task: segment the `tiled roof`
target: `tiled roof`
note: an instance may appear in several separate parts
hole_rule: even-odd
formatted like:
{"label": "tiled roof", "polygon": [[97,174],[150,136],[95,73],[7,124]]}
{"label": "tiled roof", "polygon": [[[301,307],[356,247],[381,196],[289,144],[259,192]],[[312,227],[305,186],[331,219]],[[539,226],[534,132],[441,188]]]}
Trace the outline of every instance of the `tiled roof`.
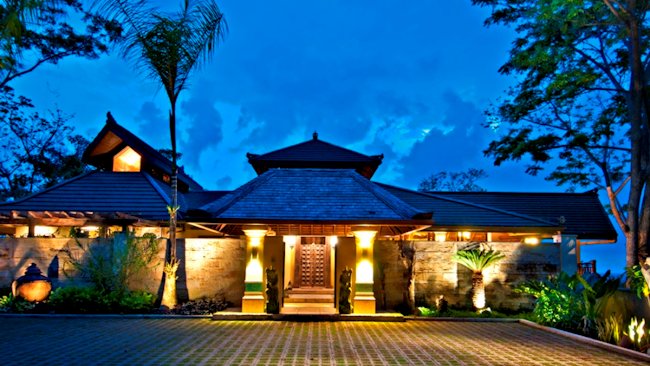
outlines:
{"label": "tiled roof", "polygon": [[419,192],[383,184],[377,184],[385,189],[406,203],[420,210],[433,211],[433,224],[432,229],[446,229],[475,228],[479,227],[492,229],[496,231],[500,229],[505,230],[527,230],[544,228],[550,232],[561,227],[557,222],[548,221],[543,219],[501,209],[458,200],[440,195]]}
{"label": "tiled roof", "polygon": [[[95,165],[94,160],[91,154],[102,141],[106,134],[111,133],[119,138],[128,146],[140,154],[146,161],[164,171],[168,174],[171,174],[171,161],[162,155],[162,154],[125,128],[117,123],[109,111],[107,114],[107,120],[105,125],[92,142],[88,146],[83,157],[85,162]],[[202,190],[202,186],[189,176],[179,167],[178,180],[186,184],[191,190]]]}
{"label": "tiled roof", "polygon": [[17,201],[0,204],[0,212],[19,211],[23,212],[30,211],[42,212],[47,211],[91,212],[101,214],[125,213],[147,220],[168,220],[167,207],[169,203],[169,195],[162,191],[153,178],[145,173],[135,172],[108,172],[94,171],[82,175],[40,192]]}
{"label": "tiled roof", "polygon": [[207,211],[216,219],[278,220],[314,221],[323,222],[366,221],[371,223],[403,221],[405,225],[410,221],[430,222],[425,211],[420,211],[403,202],[382,188],[364,178],[353,170],[339,169],[271,169],[215,202],[204,206],[203,210]]}
{"label": "tiled roof", "polygon": [[536,217],[549,221],[559,223],[566,228],[564,232],[568,234],[574,234],[583,239],[616,239],[617,234],[603,206],[599,199],[596,190],[583,193],[530,193],[508,192],[434,192],[437,196],[469,202]]}
{"label": "tiled roof", "polygon": [[273,168],[321,168],[330,169],[334,168],[343,169],[354,169],[364,176],[370,178],[382,161],[383,155],[368,156],[318,139],[318,135],[315,132],[313,139],[308,141],[260,155],[249,153],[247,155],[249,162],[259,174]]}

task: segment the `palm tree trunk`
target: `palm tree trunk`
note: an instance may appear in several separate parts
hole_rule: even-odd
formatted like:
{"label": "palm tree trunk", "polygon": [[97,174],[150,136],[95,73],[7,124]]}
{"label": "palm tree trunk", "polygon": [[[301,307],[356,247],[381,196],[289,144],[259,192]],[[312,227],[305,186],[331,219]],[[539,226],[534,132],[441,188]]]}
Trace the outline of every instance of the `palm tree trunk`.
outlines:
{"label": "palm tree trunk", "polygon": [[176,233],[178,202],[178,192],[177,188],[178,176],[177,157],[176,140],[175,101],[171,102],[171,110],[169,114],[169,122],[172,150],[171,184],[172,196],[171,206],[169,210],[170,217],[169,222],[169,261],[164,267],[165,281],[161,303],[161,305],[170,309],[177,305],[177,300],[176,282],[177,278],[176,274],[179,264],[177,257]]}
{"label": "palm tree trunk", "polygon": [[482,272],[473,272],[472,279],[472,302],[475,309],[477,310],[484,309],[486,301],[485,298],[485,289]]}

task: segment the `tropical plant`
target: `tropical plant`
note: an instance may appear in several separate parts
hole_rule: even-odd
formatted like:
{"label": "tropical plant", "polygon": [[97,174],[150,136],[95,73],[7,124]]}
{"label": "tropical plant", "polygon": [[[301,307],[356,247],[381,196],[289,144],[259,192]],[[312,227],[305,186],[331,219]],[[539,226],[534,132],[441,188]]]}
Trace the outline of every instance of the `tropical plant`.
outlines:
{"label": "tropical plant", "polygon": [[505,255],[496,250],[480,247],[482,248],[477,248],[458,250],[452,257],[454,261],[466,267],[472,271],[472,303],[475,309],[478,310],[484,309],[486,304],[485,293],[485,286],[483,278],[483,271],[503,259]]}
{"label": "tropical plant", "polygon": [[635,317],[633,317],[628,325],[627,332],[623,332],[630,340],[633,346],[636,350],[645,351],[648,347],[648,334],[645,328],[645,319],[641,319],[640,321]]}
{"label": "tropical plant", "polygon": [[604,319],[599,319],[596,321],[597,333],[598,339],[602,341],[618,345],[623,334],[623,320],[621,316],[617,314],[613,314],[608,317]]}
{"label": "tropical plant", "polygon": [[528,280],[518,285],[514,291],[531,295],[536,298],[534,313],[540,323],[569,330],[579,331],[587,335],[595,336],[598,326],[598,321],[602,319],[604,314],[603,308],[621,285],[621,279],[617,277],[611,278],[608,270],[604,275],[597,277],[584,278],[577,274],[572,275],[562,272],[555,276],[550,276],[544,280]]}
{"label": "tropical plant", "polygon": [[123,55],[135,60],[136,65],[142,70],[148,73],[150,78],[160,82],[170,102],[169,123],[171,146],[171,175],[172,197],[169,207],[170,218],[169,251],[170,258],[165,265],[165,286],[161,305],[172,308],[177,304],[175,283],[178,266],[176,242],[177,213],[179,209],[177,186],[178,175],[176,129],[176,106],[180,93],[187,87],[187,83],[193,71],[206,62],[214,51],[218,41],[222,39],[227,29],[224,17],[216,3],[212,0],[184,1],[178,13],[169,15],[149,6],[145,0],[132,1],[128,0],[101,0],[99,7],[108,17],[116,19],[124,28],[124,39],[119,43]]}
{"label": "tropical plant", "polygon": [[572,330],[578,329],[584,313],[584,299],[580,291],[580,283],[575,275],[570,277],[566,272],[562,272],[555,276],[550,276],[545,280],[529,280],[521,283],[515,288],[515,292],[523,293],[531,295],[536,299],[533,312],[538,320],[541,324]]}
{"label": "tropical plant", "polygon": [[134,279],[157,264],[156,259],[159,252],[159,241],[154,234],[147,234],[140,238],[128,233],[113,240],[112,246],[105,243],[93,242],[86,244],[76,239],[74,247],[68,247],[63,251],[67,256],[67,261],[72,265],[73,269],[90,282],[97,291],[104,294],[115,293],[119,296],[129,292],[129,286]]}
{"label": "tropical plant", "polygon": [[631,267],[626,267],[626,271],[627,281],[629,284],[631,290],[635,293],[637,297],[641,299],[650,297],[650,290],[644,276],[640,265],[635,265]]}

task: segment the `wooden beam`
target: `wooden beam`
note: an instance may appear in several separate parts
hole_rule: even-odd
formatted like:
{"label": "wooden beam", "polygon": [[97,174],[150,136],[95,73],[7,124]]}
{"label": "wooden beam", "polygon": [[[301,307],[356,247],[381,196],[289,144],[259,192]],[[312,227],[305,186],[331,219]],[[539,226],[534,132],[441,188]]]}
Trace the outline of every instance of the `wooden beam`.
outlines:
{"label": "wooden beam", "polygon": [[222,236],[224,235],[223,233],[219,231],[208,227],[197,223],[188,223],[189,225],[194,226],[201,229],[211,232],[219,234]]}

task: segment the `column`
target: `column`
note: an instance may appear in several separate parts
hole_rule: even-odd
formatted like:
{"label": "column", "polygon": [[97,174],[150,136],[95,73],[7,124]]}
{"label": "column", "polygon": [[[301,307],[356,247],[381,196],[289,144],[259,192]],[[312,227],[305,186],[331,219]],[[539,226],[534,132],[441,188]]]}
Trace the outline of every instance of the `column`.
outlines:
{"label": "column", "polygon": [[246,258],[245,281],[245,291],[242,300],[242,313],[265,313],[264,284],[264,271],[262,266],[263,260],[263,252],[264,238],[267,231],[265,228],[245,227],[244,231],[246,238]]}
{"label": "column", "polygon": [[577,237],[574,235],[569,235],[561,234],[560,251],[560,270],[567,273],[567,274],[572,275],[577,272],[577,264],[578,260],[577,251],[578,250],[577,243]]}
{"label": "column", "polygon": [[375,304],[376,302],[373,290],[374,275],[373,270],[373,250],[374,242],[377,231],[373,230],[358,230],[353,232],[355,238],[356,248],[356,253],[355,294],[353,300],[353,314],[374,314],[376,308]]}

